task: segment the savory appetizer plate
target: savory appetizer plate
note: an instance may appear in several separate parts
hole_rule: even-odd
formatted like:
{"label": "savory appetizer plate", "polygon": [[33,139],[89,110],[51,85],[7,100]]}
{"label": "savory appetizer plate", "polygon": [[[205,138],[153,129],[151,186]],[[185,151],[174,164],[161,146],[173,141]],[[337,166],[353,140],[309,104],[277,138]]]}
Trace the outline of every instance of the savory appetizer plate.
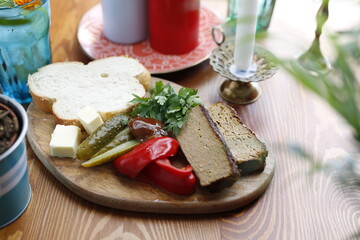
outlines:
{"label": "savory appetizer plate", "polygon": [[[231,187],[218,192],[211,192],[198,186],[194,194],[186,196],[178,195],[167,192],[156,186],[144,181],[134,180],[120,174],[114,169],[110,163],[90,168],[86,168],[81,166],[82,161],[76,159],[51,157],[50,152],[49,143],[55,124],[52,114],[45,113],[38,109],[32,102],[28,109],[29,123],[28,140],[35,153],[47,169],[65,186],[74,193],[89,201],[105,206],[118,209],[142,212],[189,214],[211,213],[227,211],[241,207],[257,199],[267,188],[274,174],[275,164],[273,158],[267,157],[265,170],[258,174],[242,177]],[[181,86],[174,83],[169,82],[177,91]],[[152,78],[153,82],[161,80],[157,78]],[[166,84],[169,81],[163,80]]]}

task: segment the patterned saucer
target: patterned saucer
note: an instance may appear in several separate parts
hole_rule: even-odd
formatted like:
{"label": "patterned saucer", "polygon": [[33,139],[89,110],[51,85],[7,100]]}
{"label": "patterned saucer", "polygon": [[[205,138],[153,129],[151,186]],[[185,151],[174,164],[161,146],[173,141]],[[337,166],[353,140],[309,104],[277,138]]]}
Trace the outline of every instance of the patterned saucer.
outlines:
{"label": "patterned saucer", "polygon": [[103,23],[101,4],[97,4],[84,14],[78,25],[77,37],[80,45],[85,54],[92,59],[98,59],[113,56],[126,55],[138,59],[152,74],[172,72],[188,68],[200,63],[208,58],[212,52],[217,46],[212,38],[211,29],[216,25],[220,24],[219,18],[213,11],[201,5],[200,16],[199,45],[189,53],[180,55],[167,55],[159,53],[152,49],[148,41],[144,41],[136,44],[125,45],[121,44],[117,44],[110,41],[102,35]]}

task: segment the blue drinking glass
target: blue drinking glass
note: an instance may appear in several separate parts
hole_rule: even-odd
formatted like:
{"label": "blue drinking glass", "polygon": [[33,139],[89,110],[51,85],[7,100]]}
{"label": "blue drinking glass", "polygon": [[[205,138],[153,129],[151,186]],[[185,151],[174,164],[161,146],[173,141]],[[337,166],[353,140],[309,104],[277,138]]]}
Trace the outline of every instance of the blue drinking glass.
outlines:
{"label": "blue drinking glass", "polygon": [[33,73],[43,66],[51,63],[51,51],[49,35],[50,19],[50,0],[34,0],[25,5],[9,7],[0,7],[0,85],[3,94],[15,99],[22,104],[28,104],[32,99],[27,84],[28,75]]}
{"label": "blue drinking glass", "polygon": [[[276,0],[258,0],[258,5],[257,20],[256,31],[259,32],[263,32],[267,30],[270,24],[273,12],[275,6]],[[237,18],[238,8],[239,8],[238,4],[238,0],[228,0],[228,10],[227,14],[226,23],[231,29],[231,31],[235,33]]]}

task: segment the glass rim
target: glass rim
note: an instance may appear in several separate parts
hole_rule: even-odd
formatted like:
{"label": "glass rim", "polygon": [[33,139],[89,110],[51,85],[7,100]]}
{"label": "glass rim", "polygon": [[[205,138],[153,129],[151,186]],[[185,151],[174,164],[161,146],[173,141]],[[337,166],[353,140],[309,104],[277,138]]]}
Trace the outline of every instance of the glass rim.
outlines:
{"label": "glass rim", "polygon": [[[46,3],[49,0],[33,0],[27,3],[22,5],[18,5],[14,7],[10,7],[0,8],[0,12],[1,11],[12,9],[21,9],[25,10],[32,11],[36,9]],[[30,9],[25,9],[27,8],[25,7],[39,1],[40,3],[40,4],[34,8],[29,10]]]}

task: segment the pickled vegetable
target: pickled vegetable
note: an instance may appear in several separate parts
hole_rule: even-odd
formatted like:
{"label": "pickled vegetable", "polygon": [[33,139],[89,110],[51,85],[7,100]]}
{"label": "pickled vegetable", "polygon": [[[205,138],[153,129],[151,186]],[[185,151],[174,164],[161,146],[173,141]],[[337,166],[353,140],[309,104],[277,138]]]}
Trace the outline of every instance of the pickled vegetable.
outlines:
{"label": "pickled vegetable", "polygon": [[111,142],[101,149],[94,155],[91,157],[93,158],[119,145],[127,141],[133,140],[134,138],[130,131],[130,128],[126,127],[126,128],[118,133]]}
{"label": "pickled vegetable", "polygon": [[80,160],[88,160],[101,149],[114,139],[115,136],[126,127],[129,119],[128,115],[118,114],[105,122],[99,127],[86,139],[81,143],[77,151],[77,158]]}
{"label": "pickled vegetable", "polygon": [[123,143],[93,158],[83,163],[82,162],[82,166],[87,167],[91,167],[103,164],[112,160],[130,151],[140,143],[138,140],[132,140]]}
{"label": "pickled vegetable", "polygon": [[168,133],[163,129],[164,125],[162,122],[154,118],[134,117],[130,119],[129,123],[129,127],[132,134],[140,141],[145,141],[153,137],[168,136]]}

